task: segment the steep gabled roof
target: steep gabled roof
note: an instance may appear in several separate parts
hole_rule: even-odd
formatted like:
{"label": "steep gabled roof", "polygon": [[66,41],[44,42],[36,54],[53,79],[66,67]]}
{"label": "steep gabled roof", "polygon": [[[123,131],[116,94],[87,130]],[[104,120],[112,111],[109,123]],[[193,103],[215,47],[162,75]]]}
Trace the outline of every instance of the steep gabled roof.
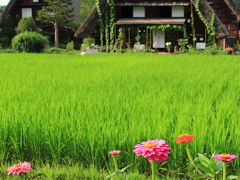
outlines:
{"label": "steep gabled roof", "polygon": [[80,38],[85,38],[90,36],[92,32],[96,29],[98,22],[98,16],[97,9],[95,8],[93,8],[90,14],[80,26],[75,33],[74,36]]}
{"label": "steep gabled roof", "polygon": [[[80,38],[84,38],[89,37],[96,28],[98,24],[98,14],[97,9],[98,8],[94,7],[89,15],[85,20],[80,26],[75,33],[74,36]],[[107,4],[107,0],[101,0],[100,5],[99,3],[100,9],[105,9]]]}
{"label": "steep gabled roof", "polygon": [[13,6],[15,4],[16,0],[10,0],[10,1],[7,6],[4,10],[0,17],[0,25],[1,27],[3,20],[4,22],[5,17],[6,17]]}

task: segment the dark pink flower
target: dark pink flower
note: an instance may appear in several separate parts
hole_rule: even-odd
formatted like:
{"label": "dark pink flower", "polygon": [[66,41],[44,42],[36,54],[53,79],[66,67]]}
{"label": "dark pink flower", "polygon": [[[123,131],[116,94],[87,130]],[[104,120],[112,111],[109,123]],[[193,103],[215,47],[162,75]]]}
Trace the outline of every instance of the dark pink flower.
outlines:
{"label": "dark pink flower", "polygon": [[32,169],[31,164],[30,164],[26,162],[22,162],[24,163],[20,163],[8,168],[7,173],[8,171],[8,175],[15,174],[15,175],[19,175],[21,173],[30,173],[28,172]]}
{"label": "dark pink flower", "polygon": [[167,160],[170,153],[170,149],[171,149],[168,144],[167,145],[165,140],[149,140],[147,141],[140,143],[142,144],[137,144],[135,147],[134,152],[136,155],[141,156],[148,159],[149,162],[155,161],[162,162]]}
{"label": "dark pink flower", "polygon": [[110,155],[115,156],[121,154],[121,151],[119,150],[113,150],[115,151],[110,151],[109,153]]}
{"label": "dark pink flower", "polygon": [[228,154],[217,154],[213,156],[214,159],[218,161],[228,161],[228,162],[233,160],[234,159],[238,157],[236,155]]}

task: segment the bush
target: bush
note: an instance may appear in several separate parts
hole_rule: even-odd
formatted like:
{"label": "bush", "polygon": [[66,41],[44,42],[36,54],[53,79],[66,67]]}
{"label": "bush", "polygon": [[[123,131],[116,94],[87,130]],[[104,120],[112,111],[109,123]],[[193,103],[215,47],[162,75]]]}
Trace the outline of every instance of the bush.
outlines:
{"label": "bush", "polygon": [[187,54],[196,55],[217,55],[224,54],[224,51],[218,47],[216,46],[207,46],[206,49],[202,50],[201,49],[197,49],[191,46],[188,46],[188,50]]}
{"label": "bush", "polygon": [[44,52],[47,53],[52,54],[56,54],[65,53],[66,51],[66,50],[62,48],[50,47],[52,48],[45,49]]}
{"label": "bush", "polygon": [[12,38],[14,37],[16,33],[15,31],[15,27],[14,22],[12,16],[8,15],[4,20],[2,26],[2,30],[0,34],[0,38],[1,44],[5,48],[10,46]]}
{"label": "bush", "polygon": [[48,45],[48,41],[47,38],[40,34],[35,32],[23,32],[25,33],[21,33],[15,36],[12,41],[12,46],[13,50],[15,50],[19,52],[40,52]]}
{"label": "bush", "polygon": [[66,47],[67,52],[68,51],[70,51],[74,50],[74,42],[72,41],[68,43]]}
{"label": "bush", "polygon": [[94,44],[95,44],[95,39],[93,38],[87,38],[83,39],[83,40],[81,48],[81,51],[88,47],[89,47]]}
{"label": "bush", "polygon": [[17,27],[17,31],[18,35],[19,33],[28,32],[35,32],[37,31],[37,27],[35,22],[33,18],[31,17],[27,18],[22,18],[19,22]]}

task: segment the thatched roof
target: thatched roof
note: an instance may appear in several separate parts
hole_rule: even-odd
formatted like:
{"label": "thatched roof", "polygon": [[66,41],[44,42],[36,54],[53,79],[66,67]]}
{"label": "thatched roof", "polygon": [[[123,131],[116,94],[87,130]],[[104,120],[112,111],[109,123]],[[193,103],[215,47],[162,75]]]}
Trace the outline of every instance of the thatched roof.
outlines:
{"label": "thatched roof", "polygon": [[[98,24],[98,14],[97,9],[98,8],[94,7],[91,12],[90,14],[80,26],[75,33],[75,35],[73,36],[80,38],[84,38],[89,37],[96,28]],[[107,4],[107,0],[101,0],[100,5],[99,4],[100,8],[100,9],[104,10],[105,9]]]}
{"label": "thatched roof", "polygon": [[85,38],[90,36],[92,32],[96,29],[98,22],[98,15],[96,7],[95,9],[94,7],[90,14],[80,26],[75,33],[74,36],[80,38]]}
{"label": "thatched roof", "polygon": [[6,17],[13,6],[15,4],[16,0],[10,0],[10,1],[4,10],[0,17],[0,26],[1,26],[5,18]]}

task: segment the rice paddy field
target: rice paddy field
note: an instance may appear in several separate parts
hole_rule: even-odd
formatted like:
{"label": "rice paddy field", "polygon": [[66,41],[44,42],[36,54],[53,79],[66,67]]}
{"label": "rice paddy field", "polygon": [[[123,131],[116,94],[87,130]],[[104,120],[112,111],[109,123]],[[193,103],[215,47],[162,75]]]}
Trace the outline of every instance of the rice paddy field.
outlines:
{"label": "rice paddy field", "polygon": [[[163,174],[186,172],[187,156],[183,145],[176,145],[175,140],[178,135],[187,133],[195,135],[195,139],[188,145],[194,156],[198,153],[204,153],[209,157],[215,153],[228,153],[240,155],[240,58],[236,56],[184,56],[145,54],[105,54],[82,56],[70,55],[24,54],[0,54],[0,164],[9,164],[21,161],[27,161],[33,164],[65,165],[65,166],[77,164],[87,168],[93,166],[100,171],[108,168],[111,160],[107,152],[118,149],[123,152],[120,156],[120,167],[124,167],[130,164],[141,173],[147,174],[149,170],[149,164],[146,159],[137,158],[133,151],[135,145],[145,140],[158,139],[165,139],[172,148],[170,158],[163,166]],[[240,174],[240,157],[231,164],[230,171],[236,174]]]}

